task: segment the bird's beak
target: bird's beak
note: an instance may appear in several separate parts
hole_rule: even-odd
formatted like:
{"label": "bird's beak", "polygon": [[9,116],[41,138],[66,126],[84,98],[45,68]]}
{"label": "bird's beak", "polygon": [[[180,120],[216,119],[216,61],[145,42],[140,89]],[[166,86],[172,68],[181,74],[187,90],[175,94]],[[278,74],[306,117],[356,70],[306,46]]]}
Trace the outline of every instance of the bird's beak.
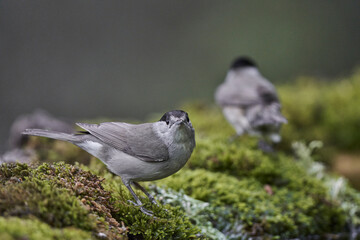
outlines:
{"label": "bird's beak", "polygon": [[179,125],[186,122],[184,121],[186,120],[177,120],[179,121],[175,122],[175,124]]}

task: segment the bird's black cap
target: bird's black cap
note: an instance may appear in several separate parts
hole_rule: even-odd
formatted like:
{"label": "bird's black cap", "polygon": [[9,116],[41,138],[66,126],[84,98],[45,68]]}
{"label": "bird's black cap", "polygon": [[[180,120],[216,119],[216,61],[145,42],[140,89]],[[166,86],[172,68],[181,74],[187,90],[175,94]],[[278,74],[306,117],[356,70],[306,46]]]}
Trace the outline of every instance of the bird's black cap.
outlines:
{"label": "bird's black cap", "polygon": [[240,57],[239,57],[234,60],[230,68],[231,69],[233,70],[246,67],[257,67],[254,61],[247,57],[242,57],[244,56]]}
{"label": "bird's black cap", "polygon": [[170,116],[174,116],[180,118],[180,117],[185,115],[186,117],[186,119],[189,123],[189,118],[187,113],[185,111],[179,110],[174,110],[172,111],[166,112],[159,121],[163,121],[168,122],[170,120]]}

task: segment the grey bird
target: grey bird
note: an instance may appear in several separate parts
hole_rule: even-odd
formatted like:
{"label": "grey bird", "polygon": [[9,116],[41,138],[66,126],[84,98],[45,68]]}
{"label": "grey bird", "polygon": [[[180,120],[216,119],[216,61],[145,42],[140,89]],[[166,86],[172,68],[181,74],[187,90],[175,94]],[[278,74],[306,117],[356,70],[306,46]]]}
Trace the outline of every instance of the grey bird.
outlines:
{"label": "grey bird", "polygon": [[181,110],[174,110],[164,114],[159,121],[153,123],[135,124],[131,124],[120,122],[108,122],[97,124],[76,123],[77,125],[86,131],[70,134],[59,132],[37,129],[27,129],[22,133],[26,135],[41,136],[60,140],[67,141],[83,149],[92,155],[104,162],[110,171],[119,176],[134,198],[136,203],[132,202],[134,205],[139,206],[141,211],[148,215],[152,215],[152,212],[144,208],[142,203],[131,187],[131,183],[145,193],[152,203],[157,204],[155,200],[138,182],[143,181],[151,181],[161,179],[172,175],[183,167],[190,157],[195,146],[195,133],[191,122],[187,113]]}
{"label": "grey bird", "polygon": [[250,59],[246,57],[240,57],[234,60],[227,74],[224,82],[216,89],[215,96],[216,103],[221,106],[224,116],[233,127],[238,135],[247,134],[260,137],[259,147],[266,151],[271,151],[271,146],[265,142],[276,143],[281,142],[281,137],[279,133],[282,124],[287,123],[286,119],[281,113],[281,105],[275,87],[267,79],[262,76],[254,62]]}

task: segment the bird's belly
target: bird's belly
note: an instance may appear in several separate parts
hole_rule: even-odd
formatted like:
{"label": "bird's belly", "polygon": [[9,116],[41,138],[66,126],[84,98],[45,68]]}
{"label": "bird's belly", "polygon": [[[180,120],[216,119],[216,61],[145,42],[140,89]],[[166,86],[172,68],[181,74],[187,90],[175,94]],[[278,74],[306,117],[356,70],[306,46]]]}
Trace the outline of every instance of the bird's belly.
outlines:
{"label": "bird's belly", "polygon": [[118,175],[124,179],[135,181],[151,181],[161,179],[169,176],[175,173],[183,167],[189,158],[192,151],[187,151],[188,147],[186,144],[182,144],[182,146],[177,146],[170,150],[172,150],[168,160],[156,162],[154,161],[150,162],[140,160],[135,157],[119,151],[112,155],[114,156],[105,163],[109,169],[109,170]]}
{"label": "bird's belly", "polygon": [[245,115],[245,110],[244,110],[239,107],[229,106],[223,108],[223,112],[225,117],[228,121],[234,128],[235,129],[237,134],[240,135],[241,135],[245,132],[250,130],[250,128],[251,128],[247,119]]}

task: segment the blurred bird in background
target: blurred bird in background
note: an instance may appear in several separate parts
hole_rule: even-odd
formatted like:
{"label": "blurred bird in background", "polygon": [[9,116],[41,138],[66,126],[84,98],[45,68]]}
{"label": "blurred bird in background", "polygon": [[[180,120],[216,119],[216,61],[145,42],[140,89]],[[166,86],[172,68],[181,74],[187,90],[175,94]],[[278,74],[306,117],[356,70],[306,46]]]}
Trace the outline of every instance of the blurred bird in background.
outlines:
{"label": "blurred bird in background", "polygon": [[74,129],[72,125],[68,123],[61,119],[55,117],[46,111],[42,109],[37,109],[32,113],[28,114],[24,114],[20,116],[18,116],[12,124],[10,128],[10,132],[8,140],[8,148],[10,149],[21,148],[25,144],[29,137],[21,134],[25,129],[34,128],[46,129],[56,131],[68,133],[72,133]]}
{"label": "blurred bird in background", "polygon": [[26,149],[22,147],[26,144],[28,140],[28,136],[21,134],[25,129],[32,128],[42,128],[67,133],[71,133],[73,129],[72,125],[61,119],[55,117],[46,111],[42,109],[38,109],[33,112],[28,114],[23,114],[17,117],[10,127],[10,131],[8,139],[8,147],[6,151],[0,155],[0,164],[5,162],[7,163],[14,162],[29,163],[35,159],[36,159],[36,153],[31,149]]}
{"label": "blurred bird in background", "polygon": [[268,152],[273,151],[271,144],[281,142],[281,137],[279,133],[282,124],[287,123],[286,119],[281,113],[281,105],[275,87],[266,79],[260,73],[254,61],[246,57],[238,57],[232,64],[223,83],[216,89],[215,96],[216,103],[221,106],[225,117],[234,128],[238,137],[244,133],[254,136],[260,137],[259,146],[263,151]]}

